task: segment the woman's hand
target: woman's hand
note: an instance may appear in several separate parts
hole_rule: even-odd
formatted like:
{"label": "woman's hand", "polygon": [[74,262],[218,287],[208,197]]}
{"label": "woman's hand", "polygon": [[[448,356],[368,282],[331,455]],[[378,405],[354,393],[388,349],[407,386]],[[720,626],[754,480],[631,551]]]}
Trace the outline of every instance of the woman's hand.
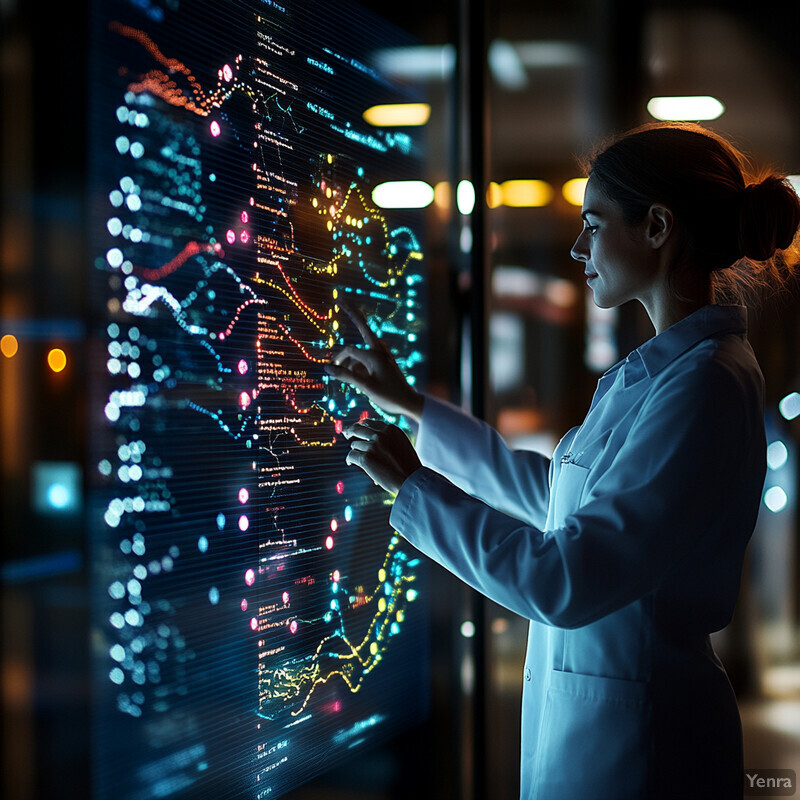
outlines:
{"label": "woman's hand", "polygon": [[346,463],[358,466],[377,484],[387,491],[396,494],[406,479],[422,465],[412,444],[403,431],[397,427],[376,419],[369,418],[344,430],[344,435],[351,441],[350,450],[346,458]]}
{"label": "woman's hand", "polygon": [[336,379],[351,385],[368,395],[373,402],[389,414],[404,414],[420,422],[423,402],[422,395],[411,387],[392,356],[387,345],[372,332],[362,312],[340,300],[339,305],[347,314],[358,330],[364,342],[364,347],[348,345],[333,356],[324,369]]}

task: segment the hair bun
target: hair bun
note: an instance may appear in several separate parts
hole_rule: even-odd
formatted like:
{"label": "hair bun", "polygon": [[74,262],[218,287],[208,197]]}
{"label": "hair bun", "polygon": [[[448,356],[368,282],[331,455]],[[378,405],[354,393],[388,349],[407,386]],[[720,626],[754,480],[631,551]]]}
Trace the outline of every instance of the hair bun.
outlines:
{"label": "hair bun", "polygon": [[800,200],[791,185],[784,179],[776,175],[772,175],[759,182],[745,186],[740,195],[739,236],[739,245],[741,256],[761,261],[771,258],[777,249],[784,249],[790,246],[800,225]]}

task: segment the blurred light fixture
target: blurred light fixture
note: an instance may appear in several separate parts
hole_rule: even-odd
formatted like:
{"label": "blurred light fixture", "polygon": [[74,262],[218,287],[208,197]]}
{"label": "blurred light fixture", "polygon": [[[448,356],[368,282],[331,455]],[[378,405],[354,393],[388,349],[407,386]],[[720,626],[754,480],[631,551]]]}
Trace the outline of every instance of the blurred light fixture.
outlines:
{"label": "blurred light fixture", "polygon": [[655,119],[680,121],[691,120],[712,120],[721,116],[725,110],[724,105],[714,97],[706,95],[700,96],[675,96],[653,97],[647,102],[647,110]]}
{"label": "blurred light fixture", "polygon": [[463,622],[460,628],[461,635],[465,638],[474,638],[476,631],[475,625],[472,621],[468,620]]}
{"label": "blurred light fixture", "polygon": [[74,513],[82,507],[81,468],[77,463],[69,462],[35,462],[32,467],[32,479],[33,507],[37,512],[46,514],[61,513]]}
{"label": "blurred light fixture", "polygon": [[376,53],[376,64],[378,71],[388,77],[412,79],[448,79],[453,73],[456,61],[456,53],[454,45],[401,47],[381,50]]}
{"label": "blurred light fixture", "polygon": [[376,185],[372,192],[372,200],[379,208],[425,208],[434,201],[434,188],[424,181],[390,181]]}
{"label": "blurred light fixture", "polygon": [[430,105],[425,103],[409,103],[407,104],[388,104],[372,106],[363,112],[363,118],[370,124],[377,127],[404,126],[421,126],[426,124],[430,117]]}
{"label": "blurred light fixture", "polygon": [[459,212],[463,215],[470,215],[474,209],[475,201],[475,190],[473,184],[467,180],[462,180],[457,184],[456,197],[456,202]]}
{"label": "blurred light fixture", "polygon": [[783,466],[788,461],[788,450],[785,444],[781,440],[777,440],[770,443],[767,449],[767,464],[770,469],[776,470]]}
{"label": "blurred light fixture", "polygon": [[437,207],[445,210],[449,210],[451,205],[451,194],[449,181],[439,181],[434,187],[434,202]]}
{"label": "blurred light fixture", "polygon": [[764,494],[764,502],[768,509],[774,513],[778,513],[786,507],[788,500],[786,493],[781,487],[773,486],[766,490]]}
{"label": "blurred light fixture", "polygon": [[490,182],[486,194],[486,201],[489,208],[496,208],[502,205],[502,190],[500,186],[497,182]]}
{"label": "blurred light fixture", "polygon": [[781,414],[786,420],[792,420],[799,416],[800,416],[800,393],[796,392],[792,392],[786,396],[779,402],[778,407]]}
{"label": "blurred light fixture", "polygon": [[0,340],[0,352],[7,358],[12,358],[18,352],[18,340],[13,334],[5,334]]}
{"label": "blurred light fixture", "polygon": [[499,85],[506,89],[517,90],[525,88],[528,84],[528,78],[524,67],[514,46],[508,41],[501,39],[497,39],[491,42],[488,51],[488,61],[492,75]]}
{"label": "blurred light fixture", "polygon": [[562,187],[562,194],[566,201],[572,205],[580,207],[583,203],[587,180],[587,178],[575,178],[565,182]]}
{"label": "blurred light fixture", "polygon": [[547,182],[540,180],[510,180],[501,183],[502,199],[503,205],[514,207],[540,207],[548,205],[552,201],[554,194],[553,189]]}
{"label": "blurred light fixture", "polygon": [[58,373],[63,371],[67,364],[67,358],[65,352],[59,348],[53,348],[48,352],[47,359],[48,365],[53,372]]}
{"label": "blurred light fixture", "polygon": [[787,175],[786,179],[790,184],[798,195],[800,195],[800,175]]}

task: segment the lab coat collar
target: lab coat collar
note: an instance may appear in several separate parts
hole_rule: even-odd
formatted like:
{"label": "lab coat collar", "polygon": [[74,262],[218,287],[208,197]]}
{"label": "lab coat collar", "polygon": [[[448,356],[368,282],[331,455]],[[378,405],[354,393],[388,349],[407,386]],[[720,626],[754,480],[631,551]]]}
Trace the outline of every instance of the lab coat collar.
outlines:
{"label": "lab coat collar", "polygon": [[652,378],[672,361],[701,340],[729,333],[747,334],[747,307],[743,305],[731,305],[709,304],[699,309],[650,339],[631,352],[627,357],[619,361],[605,372],[603,378],[625,366],[624,376],[625,386],[631,385],[646,375]]}

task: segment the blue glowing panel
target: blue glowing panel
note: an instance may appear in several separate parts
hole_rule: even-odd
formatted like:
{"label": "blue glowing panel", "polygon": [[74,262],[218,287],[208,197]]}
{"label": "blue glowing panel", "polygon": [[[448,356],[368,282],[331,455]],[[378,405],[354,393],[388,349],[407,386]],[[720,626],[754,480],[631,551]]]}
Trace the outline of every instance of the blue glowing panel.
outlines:
{"label": "blue glowing panel", "polygon": [[94,4],[91,84],[93,301],[97,334],[92,394],[93,459],[91,484],[94,683],[94,767],[97,795],[103,798],[210,797],[276,797],[340,761],[419,723],[428,713],[428,634],[424,567],[387,525],[390,498],[355,468],[346,467],[342,426],[379,413],[361,394],[331,380],[322,369],[331,352],[357,336],[337,302],[345,296],[361,306],[412,382],[425,380],[425,262],[420,211],[382,210],[372,201],[372,189],[382,181],[421,177],[422,141],[416,133],[372,127],[361,116],[371,105],[419,100],[381,76],[374,66],[377,50],[406,43],[398,33],[354,5],[261,0],[213,3],[184,0],[105,0]]}

